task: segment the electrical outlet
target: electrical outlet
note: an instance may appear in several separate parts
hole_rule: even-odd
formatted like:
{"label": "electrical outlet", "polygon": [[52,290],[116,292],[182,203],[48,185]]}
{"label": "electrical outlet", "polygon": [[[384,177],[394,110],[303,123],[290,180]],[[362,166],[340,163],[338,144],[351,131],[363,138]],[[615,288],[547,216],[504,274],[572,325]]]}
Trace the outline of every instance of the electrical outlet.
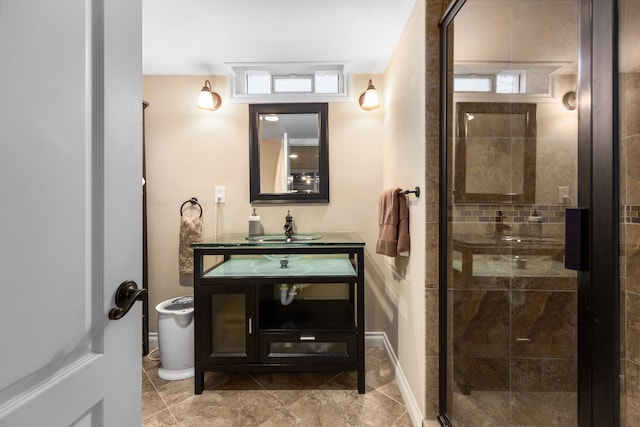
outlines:
{"label": "electrical outlet", "polygon": [[225,196],[226,190],[225,186],[215,186],[215,202],[218,203],[225,203]]}
{"label": "electrical outlet", "polygon": [[569,187],[567,186],[559,186],[558,189],[558,203],[562,204],[564,203],[568,203],[571,199],[569,195]]}

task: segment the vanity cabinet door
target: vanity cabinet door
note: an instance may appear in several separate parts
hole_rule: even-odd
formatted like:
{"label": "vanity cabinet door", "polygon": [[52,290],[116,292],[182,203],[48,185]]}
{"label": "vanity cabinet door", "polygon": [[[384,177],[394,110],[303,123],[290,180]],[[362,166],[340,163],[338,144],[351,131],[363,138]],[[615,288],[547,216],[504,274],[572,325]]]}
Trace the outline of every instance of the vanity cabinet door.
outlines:
{"label": "vanity cabinet door", "polygon": [[199,307],[196,308],[196,343],[198,356],[206,364],[228,364],[251,363],[256,361],[256,330],[255,287],[250,285],[207,285],[199,287],[197,298],[199,304],[203,310],[198,312]]}

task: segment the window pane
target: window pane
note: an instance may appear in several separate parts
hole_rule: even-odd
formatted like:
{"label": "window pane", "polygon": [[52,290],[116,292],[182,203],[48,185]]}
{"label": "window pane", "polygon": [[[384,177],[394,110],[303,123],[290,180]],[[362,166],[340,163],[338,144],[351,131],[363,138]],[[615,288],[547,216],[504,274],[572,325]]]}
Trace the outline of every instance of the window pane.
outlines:
{"label": "window pane", "polygon": [[496,77],[496,93],[521,93],[520,88],[520,72],[499,72]]}
{"label": "window pane", "polygon": [[247,83],[247,94],[267,94],[271,93],[271,87],[270,74],[265,71],[247,71],[246,75]]}
{"label": "window pane", "polygon": [[315,93],[339,93],[339,77],[337,71],[318,71],[315,75]]}
{"label": "window pane", "polygon": [[274,76],[274,92],[278,93],[281,92],[312,92],[313,84],[311,76],[295,76],[291,77],[287,76]]}
{"label": "window pane", "polygon": [[454,77],[454,91],[459,92],[492,92],[492,82],[490,77]]}

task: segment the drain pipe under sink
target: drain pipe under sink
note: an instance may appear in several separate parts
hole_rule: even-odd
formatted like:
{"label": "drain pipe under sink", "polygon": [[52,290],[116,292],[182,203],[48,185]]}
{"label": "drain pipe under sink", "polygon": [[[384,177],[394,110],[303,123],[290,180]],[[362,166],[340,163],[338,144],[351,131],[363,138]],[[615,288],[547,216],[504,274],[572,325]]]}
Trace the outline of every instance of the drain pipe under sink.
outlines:
{"label": "drain pipe under sink", "polygon": [[285,284],[280,284],[280,301],[282,305],[289,305],[297,294],[297,289],[302,289],[309,285],[292,285],[290,290],[289,285]]}

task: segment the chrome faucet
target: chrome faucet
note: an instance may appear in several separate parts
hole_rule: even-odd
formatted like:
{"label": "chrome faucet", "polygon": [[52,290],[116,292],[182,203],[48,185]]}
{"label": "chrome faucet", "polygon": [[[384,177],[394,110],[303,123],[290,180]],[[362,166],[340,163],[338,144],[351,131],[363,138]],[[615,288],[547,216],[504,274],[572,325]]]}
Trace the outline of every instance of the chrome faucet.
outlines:
{"label": "chrome faucet", "polygon": [[293,228],[293,222],[292,224],[293,219],[291,215],[290,216],[290,211],[288,211],[286,217],[286,221],[284,227],[284,232],[287,237],[291,237],[294,233]]}
{"label": "chrome faucet", "polygon": [[505,213],[502,211],[498,211],[496,216],[495,219],[495,226],[494,235],[497,236],[502,236],[504,231],[508,230],[508,231],[512,230],[512,227],[508,225],[503,222],[505,217],[506,217]]}

